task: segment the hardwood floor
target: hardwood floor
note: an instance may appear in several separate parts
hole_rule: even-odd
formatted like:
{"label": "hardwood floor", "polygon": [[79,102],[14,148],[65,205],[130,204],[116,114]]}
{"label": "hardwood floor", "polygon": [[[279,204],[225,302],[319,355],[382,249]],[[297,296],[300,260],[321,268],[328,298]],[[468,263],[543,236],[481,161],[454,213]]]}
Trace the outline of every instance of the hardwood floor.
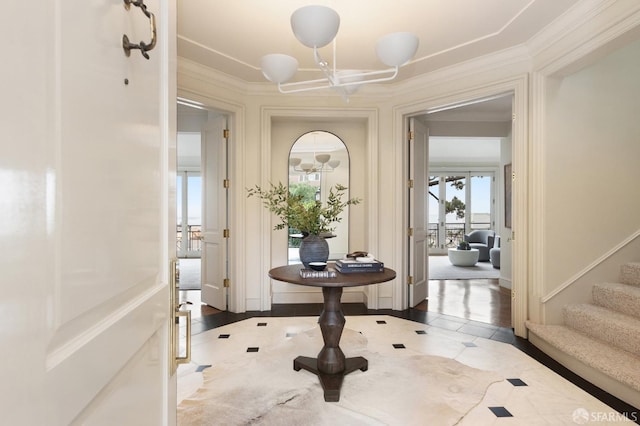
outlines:
{"label": "hardwood floor", "polygon": [[[511,328],[511,297],[510,290],[500,287],[497,279],[474,279],[470,280],[429,280],[429,298],[414,308],[418,310],[436,313],[485,323],[501,327]],[[198,318],[216,314],[222,312],[201,302],[200,297],[200,291],[180,291],[180,303],[189,303],[193,318]]]}
{"label": "hardwood floor", "polygon": [[511,291],[499,286],[497,279],[473,279],[469,280],[429,280],[429,298],[418,305],[416,309],[477,321],[503,327],[511,328]]}

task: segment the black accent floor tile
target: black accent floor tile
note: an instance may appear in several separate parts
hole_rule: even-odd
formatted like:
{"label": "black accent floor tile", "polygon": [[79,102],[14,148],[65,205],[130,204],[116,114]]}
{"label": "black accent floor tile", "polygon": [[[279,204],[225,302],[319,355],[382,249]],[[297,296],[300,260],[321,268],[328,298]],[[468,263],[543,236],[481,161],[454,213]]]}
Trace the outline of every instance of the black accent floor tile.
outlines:
{"label": "black accent floor tile", "polygon": [[504,407],[489,407],[489,408],[496,416],[497,417],[513,417],[513,415]]}
{"label": "black accent floor tile", "polygon": [[393,347],[397,349],[402,349],[406,348],[404,344],[393,344]]}
{"label": "black accent floor tile", "polygon": [[383,320],[377,320],[376,323],[379,324],[387,324],[387,322]]}
{"label": "black accent floor tile", "polygon": [[516,378],[512,378],[514,379],[508,379],[506,380],[514,386],[528,386],[525,382],[520,379]]}
{"label": "black accent floor tile", "polygon": [[195,371],[197,372],[201,372],[205,369],[211,367],[211,365],[199,365],[196,369]]}
{"label": "black accent floor tile", "polygon": [[471,342],[463,342],[463,344],[467,347],[477,347],[477,345],[475,343]]}
{"label": "black accent floor tile", "polygon": [[220,339],[228,339],[230,336],[230,334],[221,334],[217,337]]}
{"label": "black accent floor tile", "polygon": [[424,330],[416,330],[416,332],[415,330],[416,334],[422,335],[426,335],[428,333]]}
{"label": "black accent floor tile", "polygon": [[256,325],[259,327],[263,326],[267,326],[267,323],[265,322],[261,322]]}
{"label": "black accent floor tile", "polygon": [[247,352],[258,352],[259,350],[259,348],[257,347],[248,347],[246,351]]}

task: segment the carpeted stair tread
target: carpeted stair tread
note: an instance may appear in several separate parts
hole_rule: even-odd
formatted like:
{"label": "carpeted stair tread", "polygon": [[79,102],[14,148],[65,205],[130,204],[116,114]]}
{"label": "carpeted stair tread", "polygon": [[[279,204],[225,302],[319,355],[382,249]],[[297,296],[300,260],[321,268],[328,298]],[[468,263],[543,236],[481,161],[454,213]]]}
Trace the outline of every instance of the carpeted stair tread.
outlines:
{"label": "carpeted stair tread", "polygon": [[565,325],[581,333],[608,343],[627,351],[640,356],[640,319],[599,306],[587,304],[566,305],[563,310],[564,321]]}
{"label": "carpeted stair tread", "polygon": [[632,285],[636,286],[640,286],[640,263],[632,262],[633,263],[628,263],[621,266],[620,277],[620,282],[624,284]]}
{"label": "carpeted stair tread", "polygon": [[563,325],[546,325],[538,324],[527,321],[526,325],[529,330],[553,346],[585,364],[640,392],[640,357],[624,350],[614,347],[609,344],[582,334]]}
{"label": "carpeted stair tread", "polygon": [[602,283],[600,284],[595,284],[592,292],[594,304],[635,317],[640,318],[640,286],[636,286],[619,283]]}

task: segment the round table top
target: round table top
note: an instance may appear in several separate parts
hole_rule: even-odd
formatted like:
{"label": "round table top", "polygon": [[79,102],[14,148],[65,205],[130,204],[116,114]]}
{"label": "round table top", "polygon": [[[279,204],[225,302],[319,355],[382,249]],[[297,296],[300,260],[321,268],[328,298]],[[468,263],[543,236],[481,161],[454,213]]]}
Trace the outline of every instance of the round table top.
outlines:
{"label": "round table top", "polygon": [[[392,280],[396,277],[396,273],[391,269],[385,267],[383,272],[361,272],[344,274],[336,271],[338,277],[330,278],[301,278],[300,271],[303,267],[302,263],[301,264],[290,265],[278,267],[271,269],[268,274],[272,279],[289,283],[317,287],[351,287],[375,284]],[[333,267],[334,263],[329,263],[327,267]]]}

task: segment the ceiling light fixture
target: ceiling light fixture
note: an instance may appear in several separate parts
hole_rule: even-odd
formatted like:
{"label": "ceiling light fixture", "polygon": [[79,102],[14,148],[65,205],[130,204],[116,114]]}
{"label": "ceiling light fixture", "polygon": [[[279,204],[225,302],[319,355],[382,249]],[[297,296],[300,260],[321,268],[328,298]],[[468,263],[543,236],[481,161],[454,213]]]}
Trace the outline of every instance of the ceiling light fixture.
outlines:
{"label": "ceiling light fixture", "polygon": [[[280,93],[293,93],[331,88],[337,91],[348,101],[349,96],[357,91],[360,86],[364,84],[381,82],[393,80],[397,75],[400,67],[409,62],[416,52],[419,44],[418,38],[413,34],[406,32],[391,33],[381,38],[376,45],[376,52],[381,62],[391,68],[374,71],[346,70],[338,70],[336,63],[336,43],[335,39],[340,23],[340,16],[332,9],[324,6],[312,5],[299,8],[291,15],[291,27],[296,38],[304,45],[313,49],[314,61],[323,74],[324,78],[312,80],[286,83],[294,76],[298,68],[298,62],[294,57],[284,54],[269,54],[262,57],[261,64],[263,75],[270,81],[277,83]],[[318,50],[333,41],[333,66],[323,59]]]}
{"label": "ceiling light fixture", "polygon": [[294,157],[290,158],[289,164],[293,172],[299,172],[307,174],[321,172],[331,172],[340,165],[340,160],[331,160],[331,154],[315,154],[314,158],[317,163],[302,162],[302,158]]}

